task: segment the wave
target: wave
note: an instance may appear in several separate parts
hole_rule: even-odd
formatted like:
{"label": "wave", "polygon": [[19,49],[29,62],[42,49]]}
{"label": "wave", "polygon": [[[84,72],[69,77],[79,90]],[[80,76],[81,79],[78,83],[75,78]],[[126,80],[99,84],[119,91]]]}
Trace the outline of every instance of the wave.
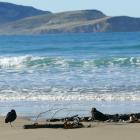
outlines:
{"label": "wave", "polygon": [[55,67],[86,67],[90,66],[90,67],[111,66],[140,66],[140,57],[108,57],[96,59],[85,60],[79,59],[67,59],[59,57],[53,57],[55,58],[50,57],[46,57],[28,56],[18,56],[16,57],[0,57],[0,69],[5,69],[14,68],[18,69],[23,68],[40,67],[52,66]]}
{"label": "wave", "polygon": [[137,93],[123,92],[125,93],[108,93],[100,94],[96,93],[88,94],[79,94],[81,93],[73,94],[64,94],[60,93],[55,95],[56,94],[37,94],[33,93],[23,94],[13,91],[6,91],[6,93],[4,94],[0,94],[0,99],[1,103],[3,101],[108,101],[106,102],[111,101],[140,101],[140,95]]}

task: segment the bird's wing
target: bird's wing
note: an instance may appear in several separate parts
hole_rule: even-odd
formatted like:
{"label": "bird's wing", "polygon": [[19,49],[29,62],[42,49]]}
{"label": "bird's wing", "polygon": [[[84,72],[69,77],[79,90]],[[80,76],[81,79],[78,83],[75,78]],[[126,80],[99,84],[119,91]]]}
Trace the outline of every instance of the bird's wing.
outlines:
{"label": "bird's wing", "polygon": [[8,112],[8,113],[5,119],[5,123],[8,123],[9,121],[9,117],[10,119],[11,112]]}

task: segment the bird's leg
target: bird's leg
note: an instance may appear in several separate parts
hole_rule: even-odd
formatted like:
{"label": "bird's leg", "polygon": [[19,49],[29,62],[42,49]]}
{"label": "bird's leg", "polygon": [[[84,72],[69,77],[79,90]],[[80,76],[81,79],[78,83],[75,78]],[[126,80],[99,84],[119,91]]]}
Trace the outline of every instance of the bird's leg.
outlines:
{"label": "bird's leg", "polygon": [[11,123],[10,121],[10,126],[13,127]]}

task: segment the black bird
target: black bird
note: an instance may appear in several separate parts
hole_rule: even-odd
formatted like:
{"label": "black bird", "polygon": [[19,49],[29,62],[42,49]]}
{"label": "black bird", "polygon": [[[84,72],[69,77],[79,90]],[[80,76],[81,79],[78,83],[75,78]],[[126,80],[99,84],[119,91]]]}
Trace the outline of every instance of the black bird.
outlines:
{"label": "black bird", "polygon": [[92,116],[93,121],[94,120],[105,121],[109,119],[107,115],[102,113],[103,112],[98,111],[96,108],[92,108],[92,112],[91,110]]}
{"label": "black bird", "polygon": [[16,121],[17,115],[15,110],[11,110],[11,112],[8,112],[8,113],[5,119],[5,123],[9,123],[9,121],[12,128],[11,121],[12,123],[15,119]]}

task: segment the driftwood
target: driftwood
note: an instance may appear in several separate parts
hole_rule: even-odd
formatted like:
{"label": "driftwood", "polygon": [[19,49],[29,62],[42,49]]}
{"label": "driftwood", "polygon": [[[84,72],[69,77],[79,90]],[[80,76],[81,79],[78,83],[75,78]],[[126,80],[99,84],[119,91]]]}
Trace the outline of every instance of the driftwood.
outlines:
{"label": "driftwood", "polygon": [[71,117],[62,118],[60,119],[56,118],[45,120],[48,122],[60,122],[58,121],[64,122],[66,120],[73,121],[74,118],[77,117],[79,118],[78,115],[75,115]]}
{"label": "driftwood", "polygon": [[[65,120],[66,120],[70,117],[65,117],[67,118],[62,118],[58,119],[60,118],[47,119],[46,122],[65,122]],[[90,122],[91,121],[91,117],[78,117],[81,123],[82,122]]]}
{"label": "driftwood", "polygon": [[[131,114],[112,114],[114,115],[108,114],[102,114],[104,115],[100,114],[101,116],[94,115],[96,116],[93,118],[89,116],[90,117],[78,117],[80,122],[84,122],[97,121],[95,120],[100,121],[109,121],[109,120],[114,122],[123,121],[129,121],[131,116],[133,116],[133,115],[138,119],[140,119],[140,113],[135,113]],[[45,120],[48,122],[63,122],[68,118],[64,118],[60,119],[54,118],[55,119],[51,119]]]}
{"label": "driftwood", "polygon": [[[79,119],[78,115],[73,115],[75,116],[65,118],[65,120],[63,124],[57,124],[59,123],[55,124],[40,124],[36,123],[32,125],[24,125],[24,129],[29,129],[44,128],[60,128],[69,129],[80,128],[84,126],[82,125],[84,124],[80,123],[80,119]],[[58,121],[58,119],[54,119],[54,121]]]}
{"label": "driftwood", "polygon": [[63,124],[38,124],[24,125],[23,128],[26,129],[32,129],[45,128],[51,128],[56,129],[60,128],[69,129],[80,128],[84,127],[82,123],[79,123],[78,126],[74,126],[74,124],[72,123],[65,123]]}
{"label": "driftwood", "polygon": [[33,124],[29,125],[24,125],[24,127],[22,128],[27,129],[31,129],[44,128],[56,128],[54,129],[60,128],[64,128],[64,124]]}
{"label": "driftwood", "polygon": [[[112,114],[114,115],[109,114],[105,114],[99,111],[95,108],[92,108],[91,112],[91,116],[82,117],[78,117],[78,115],[75,115],[71,117],[59,118],[61,119],[55,118],[48,119],[45,121],[50,123],[48,124],[40,124],[36,123],[29,125],[24,125],[23,129],[29,129],[46,128],[63,128],[68,129],[79,128],[84,127],[82,123],[80,122],[85,122],[98,121],[102,121],[102,122],[106,121],[111,122],[109,121],[114,122],[118,122],[122,121],[122,122],[124,121],[132,123],[140,123],[140,113],[126,114]],[[55,124],[49,124],[52,122],[58,122]],[[59,124],[57,123],[60,122]]]}

